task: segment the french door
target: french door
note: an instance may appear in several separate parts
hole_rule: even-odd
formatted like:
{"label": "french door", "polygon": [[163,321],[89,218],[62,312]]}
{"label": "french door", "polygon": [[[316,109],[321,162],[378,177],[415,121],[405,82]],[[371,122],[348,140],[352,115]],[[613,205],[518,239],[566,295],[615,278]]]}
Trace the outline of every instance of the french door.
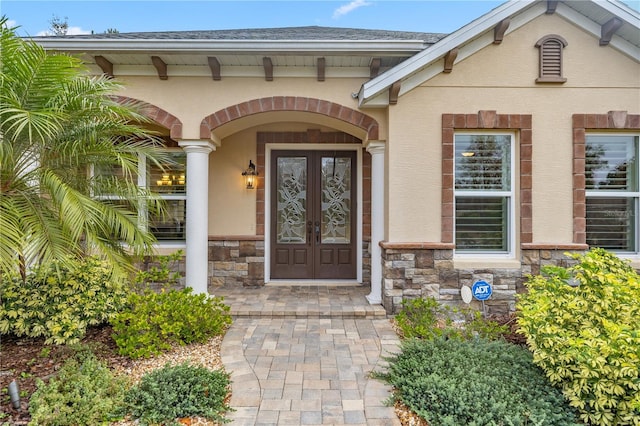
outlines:
{"label": "french door", "polygon": [[275,279],[355,279],[357,271],[356,216],[356,151],[271,151],[271,246],[270,255],[271,277]]}

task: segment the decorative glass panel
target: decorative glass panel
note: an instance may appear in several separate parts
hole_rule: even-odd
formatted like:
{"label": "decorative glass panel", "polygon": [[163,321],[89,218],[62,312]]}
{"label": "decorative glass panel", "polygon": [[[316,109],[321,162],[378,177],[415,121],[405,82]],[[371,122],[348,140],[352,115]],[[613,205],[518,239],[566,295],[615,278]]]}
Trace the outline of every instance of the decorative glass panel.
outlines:
{"label": "decorative glass panel", "polygon": [[149,214],[149,227],[151,231],[159,241],[176,240],[185,240],[186,208],[186,200],[165,200],[166,210],[163,215],[159,215]]}
{"label": "decorative glass panel", "polygon": [[588,136],[585,151],[585,168],[586,190],[617,191],[637,191],[637,169],[635,153],[636,149],[633,136]]}
{"label": "decorative glass panel", "polygon": [[323,157],[321,165],[321,243],[346,244],[350,243],[351,223],[351,189],[352,185],[351,178],[351,158],[347,157]]}
{"label": "decorative glass panel", "polygon": [[307,197],[307,161],[306,157],[281,157],[277,159],[277,192],[276,233],[277,243],[300,244],[306,244]]}
{"label": "decorative glass panel", "polygon": [[183,152],[171,152],[171,161],[163,164],[161,168],[149,161],[149,173],[148,180],[150,189],[155,192],[162,194],[186,194],[186,154]]}
{"label": "decorative glass panel", "polygon": [[508,199],[504,197],[456,197],[455,215],[456,219],[456,249],[461,250],[488,251],[505,251],[509,248],[507,242],[508,238],[507,224],[508,220]]}
{"label": "decorative glass panel", "polygon": [[510,156],[510,135],[466,135],[462,134],[455,137],[455,190],[496,190],[509,191],[511,187]]}

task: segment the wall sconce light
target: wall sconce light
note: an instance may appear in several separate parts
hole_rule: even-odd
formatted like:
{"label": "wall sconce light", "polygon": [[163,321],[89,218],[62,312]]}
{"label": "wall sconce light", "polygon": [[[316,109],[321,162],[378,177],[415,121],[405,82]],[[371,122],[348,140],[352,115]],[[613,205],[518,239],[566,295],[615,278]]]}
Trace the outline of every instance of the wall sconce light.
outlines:
{"label": "wall sconce light", "polygon": [[242,172],[242,176],[244,177],[246,189],[255,189],[257,186],[257,180],[258,172],[257,174],[255,163],[254,165],[250,159],[248,168]]}

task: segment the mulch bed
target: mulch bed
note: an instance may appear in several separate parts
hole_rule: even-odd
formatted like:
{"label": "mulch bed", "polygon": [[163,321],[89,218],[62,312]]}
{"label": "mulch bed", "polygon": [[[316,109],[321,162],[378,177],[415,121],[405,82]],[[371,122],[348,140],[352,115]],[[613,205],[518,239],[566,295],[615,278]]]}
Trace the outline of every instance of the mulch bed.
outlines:
{"label": "mulch bed", "polygon": [[[0,424],[7,422],[11,425],[26,425],[30,419],[28,408],[29,397],[36,389],[36,378],[46,380],[53,376],[59,370],[66,359],[72,356],[75,352],[73,348],[62,345],[44,345],[44,339],[17,337],[10,335],[1,337],[0,344],[0,411],[4,416],[0,415]],[[117,354],[117,348],[111,336],[112,331],[110,326],[102,326],[89,329],[82,343],[91,348],[99,359],[103,360],[110,366],[126,366],[133,361]],[[20,409],[13,409],[7,390],[11,380],[16,380],[21,394],[21,400]]]}

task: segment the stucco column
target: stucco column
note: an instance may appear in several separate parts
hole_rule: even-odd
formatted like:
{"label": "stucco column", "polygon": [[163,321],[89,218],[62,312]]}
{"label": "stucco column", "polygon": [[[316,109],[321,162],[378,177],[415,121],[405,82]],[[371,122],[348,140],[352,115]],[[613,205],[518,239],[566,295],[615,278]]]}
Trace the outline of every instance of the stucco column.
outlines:
{"label": "stucco column", "polygon": [[371,166],[371,240],[370,244],[371,260],[371,292],[366,297],[370,304],[382,304],[382,269],[381,248],[379,244],[384,238],[384,205],[385,183],[384,177],[385,173],[385,141],[369,141],[366,145],[366,150],[372,155]]}
{"label": "stucco column", "polygon": [[208,140],[184,140],[179,142],[179,146],[186,152],[186,190],[187,194],[186,209],[186,286],[193,288],[193,293],[208,293],[208,207],[209,153],[215,150],[215,146]]}

